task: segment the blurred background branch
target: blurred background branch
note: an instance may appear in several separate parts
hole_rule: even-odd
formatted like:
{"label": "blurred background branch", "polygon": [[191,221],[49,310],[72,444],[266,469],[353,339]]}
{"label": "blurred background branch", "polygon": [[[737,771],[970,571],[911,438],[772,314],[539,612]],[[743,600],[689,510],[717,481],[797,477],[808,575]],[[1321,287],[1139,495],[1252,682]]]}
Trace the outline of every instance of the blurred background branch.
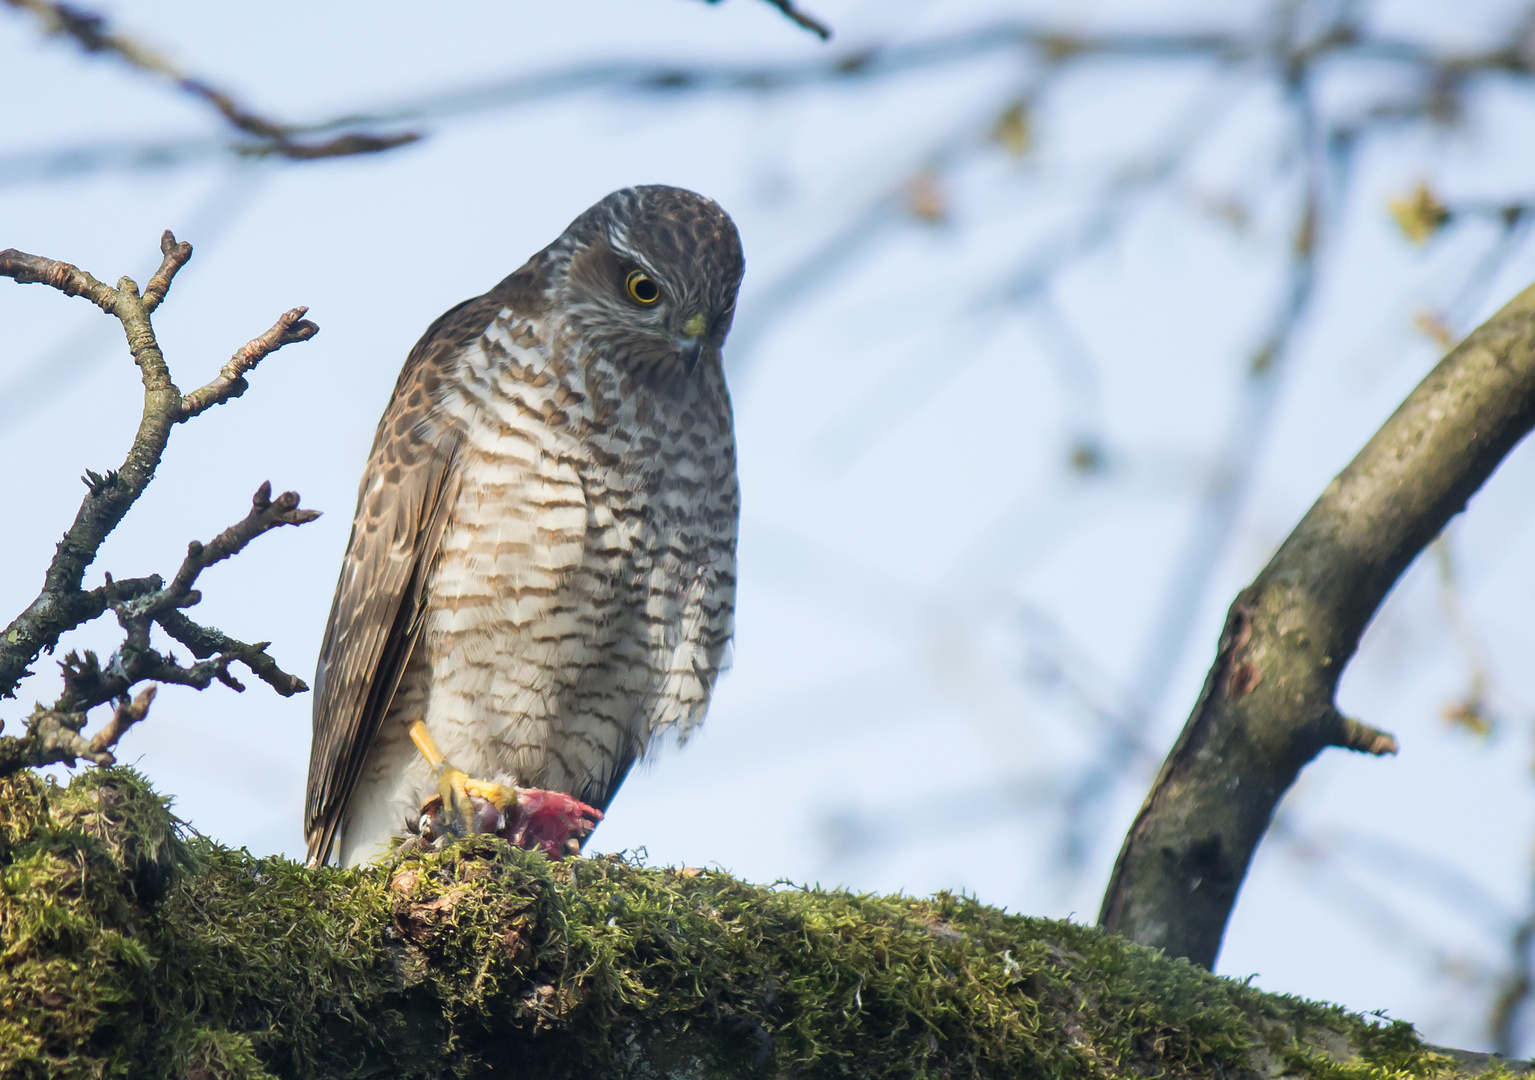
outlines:
{"label": "blurred background branch", "polygon": [[415,141],[421,136],[411,131],[381,135],[351,130],[320,142],[298,139],[303,129],[263,117],[239,103],[231,94],[181,70],[165,56],[127,36],[109,31],[105,17],[75,6],[50,0],[3,0],[8,6],[34,14],[47,34],[73,39],[87,54],[112,54],[134,69],[170,80],[177,88],[212,107],[232,128],[251,139],[231,145],[232,152],[258,157],[271,155],[294,160],[311,160],[384,151]]}
{"label": "blurred background branch", "polygon": [[[766,0],[764,1],[781,12],[795,24],[815,34],[822,40],[828,40],[832,35],[831,28],[824,23],[800,9],[788,0]],[[721,0],[705,0],[709,3],[719,3]]]}
{"label": "blurred background branch", "polygon": [[[1300,19],[1247,32],[1083,33],[1027,20],[1001,20],[925,38],[865,46],[828,58],[771,64],[602,62],[499,78],[444,91],[366,106],[340,115],[299,124],[281,123],[260,116],[144,47],[106,31],[104,18],[47,0],[3,0],[38,15],[48,33],[69,35],[89,52],[109,51],[139,69],[170,78],[179,88],[212,106],[232,127],[256,141],[231,143],[175,137],[128,143],[95,143],[25,155],[0,155],[0,183],[34,181],[50,176],[119,169],[163,169],[196,162],[222,152],[302,161],[391,149],[421,139],[423,132],[370,133],[369,129],[452,120],[594,91],[679,96],[725,93],[786,93],[822,85],[888,81],[938,69],[956,69],[999,54],[1011,54],[1057,75],[1079,66],[1101,61],[1212,62],[1299,85],[1320,69],[1341,64],[1400,67],[1415,89],[1387,95],[1342,117],[1329,139],[1339,145],[1412,121],[1451,123],[1469,86],[1479,77],[1529,79],[1534,52],[1518,34],[1497,48],[1468,52],[1440,51],[1414,41],[1370,33],[1347,4],[1319,29]],[[1027,129],[1027,105],[1014,102],[1005,108],[996,130],[1024,150],[1017,133]],[[325,143],[303,143],[296,138],[333,134]]]}

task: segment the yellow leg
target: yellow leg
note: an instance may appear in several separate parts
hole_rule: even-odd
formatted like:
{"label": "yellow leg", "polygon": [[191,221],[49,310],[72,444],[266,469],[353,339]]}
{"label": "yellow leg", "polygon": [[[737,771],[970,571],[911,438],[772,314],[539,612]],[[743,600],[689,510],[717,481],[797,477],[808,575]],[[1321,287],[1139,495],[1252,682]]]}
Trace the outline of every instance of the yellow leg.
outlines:
{"label": "yellow leg", "polygon": [[423,721],[419,719],[412,723],[409,729],[410,736],[418,750],[435,771],[441,771],[446,762],[430,733]]}

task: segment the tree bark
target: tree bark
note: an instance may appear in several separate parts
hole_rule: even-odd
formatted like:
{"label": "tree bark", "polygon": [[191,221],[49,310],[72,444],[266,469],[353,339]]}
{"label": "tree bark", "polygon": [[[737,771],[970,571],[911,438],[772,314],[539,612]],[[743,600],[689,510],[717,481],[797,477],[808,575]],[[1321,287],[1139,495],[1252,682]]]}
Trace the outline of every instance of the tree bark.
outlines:
{"label": "tree bark", "polygon": [[1393,737],[1341,715],[1333,704],[1337,683],[1372,616],[1402,572],[1468,500],[1535,422],[1535,289],[1524,291],[1447,355],[1416,388],[1345,469],[1333,480],[1254,582],[1232,603],[1204,689],[1125,839],[1104,899],[1099,924],[1135,942],[1212,967],[1243,877],[1278,803],[1303,767],[1329,745],[1376,754],[1396,752]]}

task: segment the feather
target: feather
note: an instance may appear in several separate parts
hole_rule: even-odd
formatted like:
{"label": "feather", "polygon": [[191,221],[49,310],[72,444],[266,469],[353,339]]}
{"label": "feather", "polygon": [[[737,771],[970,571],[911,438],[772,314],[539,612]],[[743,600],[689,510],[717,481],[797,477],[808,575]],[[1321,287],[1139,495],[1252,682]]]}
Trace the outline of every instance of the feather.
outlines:
{"label": "feather", "polygon": [[356,516],[317,665],[313,719],[313,742],[306,797],[306,828],[309,863],[322,865],[329,856],[340,820],[375,734],[389,708],[421,629],[425,588],[456,486],[459,430],[428,422],[434,395],[460,350],[480,333],[502,304],[493,292],[462,303],[436,320],[411,352],[380,423],[360,486]]}

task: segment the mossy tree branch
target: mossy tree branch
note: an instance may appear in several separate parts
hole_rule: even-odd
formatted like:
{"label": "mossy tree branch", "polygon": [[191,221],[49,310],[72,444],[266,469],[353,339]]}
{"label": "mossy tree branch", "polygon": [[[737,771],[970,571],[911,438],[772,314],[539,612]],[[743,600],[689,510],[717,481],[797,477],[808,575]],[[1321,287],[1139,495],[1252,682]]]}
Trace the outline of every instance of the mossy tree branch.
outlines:
{"label": "mossy tree branch", "polygon": [[[282,671],[265,652],[266,643],[247,644],[190,621],[181,611],[201,600],[193,585],[203,569],[235,554],[270,529],[314,520],[316,512],[298,508],[299,497],[290,491],[273,500],[269,484],[261,485],[246,518],[205,545],[193,542],[180,569],[168,586],[158,575],[115,582],[109,574],[99,588],[83,589],[84,575],[105,540],[152,481],[174,426],[244,392],[246,374],[277,348],[312,337],[318,329],[299,307],[284,314],[273,327],[241,348],[211,383],[184,396],[177,388],[156,339],[151,318],[193,250],[167,231],[161,241],[162,260],[143,294],[127,276],[112,288],[74,265],[9,249],[0,253],[0,274],[21,283],[42,283],[71,296],[83,296],[120,321],[145,391],[139,428],[120,468],[103,474],[86,472],[87,494],[51,560],[39,595],[0,635],[0,696],[11,697],[41,652],[54,650],[62,635],[112,609],[125,632],[125,642],[104,665],[94,654],[69,654],[62,663],[66,689],[51,708],[37,707],[21,737],[0,736],[0,776],[24,767],[82,758],[110,764],[115,741],[146,714],[152,695],[128,696],[137,683],[150,680],[205,687],[215,680],[242,690],[229,665],[239,660],[285,696],[307,689],[302,681]],[[192,650],[199,662],[184,666],[150,646],[150,633],[156,623]],[[114,717],[94,739],[82,735],[89,709],[116,700]]]}
{"label": "mossy tree branch", "polygon": [[1340,713],[1333,703],[1338,681],[1366,626],[1396,580],[1535,423],[1535,292],[1534,286],[1511,301],[1442,360],[1326,489],[1254,582],[1239,594],[1232,606],[1202,693],[1126,837],[1105,897],[1099,922],[1129,939],[1211,967],[1248,865],[1279,801],[1304,766],[1329,745],[1378,755],[1396,752],[1394,737]]}
{"label": "mossy tree branch", "polygon": [[717,1080],[752,1077],[1101,1079],[1134,1076],[1387,1080],[1478,1075],[1498,1059],[1425,1046],[1406,1022],[1374,1022],[1334,1007],[1268,994],[1085,926],[1006,914],[965,897],[906,898],[753,886],[714,871],[645,868],[617,857],[554,862],[487,836],[353,870],[317,869],[182,837],[162,802],[128,769],[89,770],[61,789],[26,773],[0,780],[0,1071],[7,1076],[271,1080],[275,1077],[486,1077]]}

